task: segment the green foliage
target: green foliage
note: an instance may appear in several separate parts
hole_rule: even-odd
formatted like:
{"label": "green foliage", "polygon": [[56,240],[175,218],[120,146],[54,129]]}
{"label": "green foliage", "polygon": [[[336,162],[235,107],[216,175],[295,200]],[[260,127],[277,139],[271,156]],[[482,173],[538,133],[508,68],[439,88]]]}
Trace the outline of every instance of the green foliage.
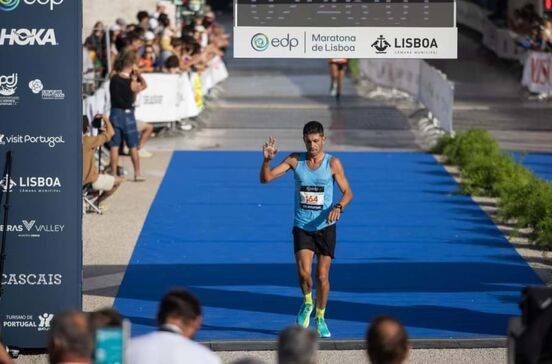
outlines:
{"label": "green foliage", "polygon": [[450,136],[446,134],[445,134],[438,140],[436,145],[431,149],[431,153],[436,154],[443,154],[446,147],[448,145],[453,142],[454,139]]}
{"label": "green foliage", "polygon": [[444,153],[449,161],[451,163],[463,167],[476,156],[489,156],[499,154],[499,148],[497,143],[487,131],[478,129],[474,129],[466,132],[460,133],[454,138],[452,142],[448,143],[444,149]]}
{"label": "green foliage", "polygon": [[361,77],[362,76],[360,70],[359,64],[359,60],[357,59],[350,59],[348,65],[349,70],[353,78],[359,80]]}
{"label": "green foliage", "polygon": [[531,238],[533,242],[548,249],[552,249],[552,185],[536,177],[527,169],[513,160],[511,156],[500,151],[497,143],[487,131],[481,130],[471,130],[458,134],[455,138],[443,137],[434,150],[445,155],[449,163],[457,165],[461,168],[462,191],[468,194],[495,197],[499,198],[498,217],[503,221],[515,220],[517,228],[532,228]]}

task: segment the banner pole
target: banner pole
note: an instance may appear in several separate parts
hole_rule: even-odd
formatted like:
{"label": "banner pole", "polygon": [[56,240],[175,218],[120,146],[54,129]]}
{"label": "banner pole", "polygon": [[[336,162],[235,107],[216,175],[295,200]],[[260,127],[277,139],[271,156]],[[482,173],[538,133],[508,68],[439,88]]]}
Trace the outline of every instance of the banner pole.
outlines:
{"label": "banner pole", "polygon": [[[9,201],[11,185],[11,181],[12,157],[12,151],[8,151],[6,154],[6,158],[3,175],[5,180],[5,184],[0,193],[0,203],[2,200],[5,191],[5,202],[3,206],[4,210],[2,225],[2,234],[0,252],[0,278],[4,272],[5,256],[6,258],[5,251],[7,233],[9,210]],[[0,281],[0,301],[3,297],[4,288]]]}

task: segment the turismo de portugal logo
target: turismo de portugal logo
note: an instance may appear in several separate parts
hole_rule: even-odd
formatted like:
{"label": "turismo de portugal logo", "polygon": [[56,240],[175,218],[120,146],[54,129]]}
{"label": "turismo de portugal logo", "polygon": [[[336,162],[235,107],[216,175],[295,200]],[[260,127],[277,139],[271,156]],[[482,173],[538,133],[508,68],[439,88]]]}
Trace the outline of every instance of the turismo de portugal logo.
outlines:
{"label": "turismo de portugal logo", "polygon": [[265,51],[268,47],[269,45],[269,41],[268,37],[264,34],[262,33],[258,33],[253,36],[251,41],[251,45],[253,49],[260,52]]}
{"label": "turismo de portugal logo", "polygon": [[19,4],[20,0],[0,0],[0,10],[5,11],[11,11],[15,9]]}

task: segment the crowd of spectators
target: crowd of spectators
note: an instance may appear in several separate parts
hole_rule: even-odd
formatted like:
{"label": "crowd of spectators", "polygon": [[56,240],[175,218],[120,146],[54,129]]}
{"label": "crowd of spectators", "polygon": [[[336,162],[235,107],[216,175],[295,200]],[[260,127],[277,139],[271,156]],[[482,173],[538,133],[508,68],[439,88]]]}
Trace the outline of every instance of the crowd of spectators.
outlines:
{"label": "crowd of spectators", "polygon": [[[156,317],[157,329],[149,333],[130,338],[130,323],[113,308],[106,308],[87,313],[71,310],[56,314],[51,322],[47,350],[50,364],[109,362],[122,362],[129,364],[221,364],[221,358],[206,346],[194,340],[194,336],[201,328],[203,317],[200,301],[190,292],[181,288],[175,288],[166,293],[159,303]],[[524,310],[523,317],[516,318],[520,323],[531,315],[531,323],[524,329],[529,335],[513,332],[523,327],[515,328],[509,324],[509,337],[524,337],[524,341],[508,341],[508,363],[543,363],[552,358],[549,345],[550,339],[548,332],[552,316],[548,307],[541,307],[537,298],[547,297],[549,288],[534,287],[526,289],[520,307]],[[412,349],[406,329],[396,318],[386,315],[375,317],[367,328],[365,339],[366,358],[373,364],[401,364],[407,362],[411,355]],[[278,364],[315,364],[319,361],[318,352],[319,339],[313,330],[296,325],[292,325],[283,329],[278,336],[276,359]],[[262,360],[245,355],[231,364],[268,364]],[[14,364],[6,351],[0,349],[0,364]],[[102,340],[106,332],[110,332],[109,345]],[[115,339],[119,344],[112,341],[114,331],[121,333]],[[111,355],[109,361],[95,359],[105,359]]]}
{"label": "crowd of spectators", "polygon": [[144,72],[160,72],[177,73],[193,70],[201,73],[206,68],[209,61],[216,56],[223,56],[228,43],[228,37],[223,26],[215,21],[215,13],[207,6],[191,18],[183,18],[181,24],[176,25],[172,23],[167,13],[165,4],[161,1],[154,12],[149,13],[143,10],[138,12],[134,23],[128,23],[123,19],[119,19],[107,29],[103,23],[99,21],[95,25],[90,35],[86,38],[84,45],[86,56],[84,62],[85,81],[91,79],[90,74],[96,79],[105,79],[113,69],[117,58],[124,51],[130,49],[137,53],[139,71]]}
{"label": "crowd of spectators", "polygon": [[[195,333],[200,329],[202,320],[202,311],[200,303],[194,295],[183,289],[173,289],[162,298],[157,313],[157,330],[147,334],[130,339],[126,346],[126,364],[180,364],[221,364],[221,359],[207,347],[193,340]],[[88,313],[73,310],[60,313],[54,316],[50,330],[47,351],[50,364],[75,363],[94,363],[96,357],[102,349],[96,343],[99,330],[107,328],[123,328],[124,320],[115,309],[107,308]],[[410,351],[406,330],[396,319],[386,316],[380,316],[374,320],[367,330],[366,338],[367,356],[372,364],[401,364],[408,359]],[[277,364],[317,364],[318,338],[314,331],[295,325],[283,329],[279,334],[277,348]],[[245,356],[232,364],[264,364],[261,360]],[[13,364],[5,350],[0,350],[0,364]]]}
{"label": "crowd of spectators", "polygon": [[517,44],[521,48],[527,50],[532,50],[542,52],[550,52],[552,49],[552,19],[539,16],[533,4],[531,3],[527,3],[521,8],[514,10],[513,15],[509,21],[509,29],[518,34]]}
{"label": "crowd of spectators", "polygon": [[[154,131],[153,125],[135,119],[134,105],[140,92],[148,87],[142,74],[152,72],[161,72],[173,74],[189,73],[192,77],[198,107],[203,107],[203,101],[198,95],[201,91],[200,75],[209,67],[209,62],[215,57],[223,57],[229,41],[223,26],[215,21],[215,13],[206,5],[192,17],[183,17],[181,23],[176,26],[172,24],[166,9],[166,2],[160,1],[153,13],[143,10],[138,12],[134,23],[128,23],[120,17],[108,30],[102,22],[98,21],[84,43],[84,62],[83,66],[85,91],[93,93],[98,83],[109,79],[110,114],[106,130],[99,130],[100,137],[91,137],[99,131],[93,130],[90,124],[85,130],[83,136],[83,185],[92,185],[92,190],[99,194],[98,202],[101,203],[115,191],[126,171],[119,166],[119,154],[124,153],[130,155],[134,171],[133,182],[145,181],[141,171],[140,158],[152,157],[151,153],[144,149],[145,144]],[[105,170],[96,170],[94,162],[95,158],[94,149],[100,147],[102,140],[109,152],[109,162],[104,163]],[[181,122],[180,129],[189,130],[190,125]],[[108,207],[104,204],[95,210],[103,211]],[[104,171],[114,177],[108,180]]]}

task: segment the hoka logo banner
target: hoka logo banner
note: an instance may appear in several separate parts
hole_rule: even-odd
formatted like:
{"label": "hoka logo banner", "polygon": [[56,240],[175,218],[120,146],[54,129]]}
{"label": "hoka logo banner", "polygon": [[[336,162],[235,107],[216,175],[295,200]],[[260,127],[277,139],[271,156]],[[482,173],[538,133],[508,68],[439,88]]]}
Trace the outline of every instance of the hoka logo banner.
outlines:
{"label": "hoka logo banner", "polygon": [[7,45],[32,46],[36,45],[40,46],[49,45],[58,45],[54,29],[28,29],[24,28],[18,29],[0,29],[0,46]]}

